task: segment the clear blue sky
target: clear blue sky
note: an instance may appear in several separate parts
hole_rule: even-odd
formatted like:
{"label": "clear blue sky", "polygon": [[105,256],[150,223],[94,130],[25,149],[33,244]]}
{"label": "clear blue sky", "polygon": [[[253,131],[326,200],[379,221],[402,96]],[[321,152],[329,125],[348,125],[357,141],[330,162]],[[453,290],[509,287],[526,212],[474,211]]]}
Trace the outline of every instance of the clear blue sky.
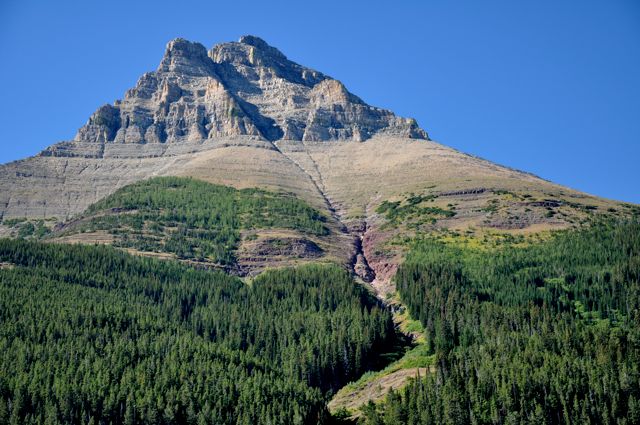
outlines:
{"label": "clear blue sky", "polygon": [[235,40],[242,34],[258,35],[296,61],[342,80],[348,88],[367,102],[415,119],[439,142],[499,163],[529,171],[556,182],[604,197],[640,203],[640,4],[639,0],[513,1],[346,1],[152,1],[48,1],[0,0],[0,163],[34,154],[51,143],[72,138],[96,107],[121,97],[143,72],[156,69],[168,40],[180,36],[210,46],[219,42]]}

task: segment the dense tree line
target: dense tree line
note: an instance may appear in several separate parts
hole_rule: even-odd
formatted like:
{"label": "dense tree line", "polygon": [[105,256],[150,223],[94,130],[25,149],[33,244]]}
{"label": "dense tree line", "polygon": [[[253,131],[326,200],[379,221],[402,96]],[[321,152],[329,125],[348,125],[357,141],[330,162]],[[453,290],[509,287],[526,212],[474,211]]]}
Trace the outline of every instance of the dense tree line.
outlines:
{"label": "dense tree line", "polygon": [[497,251],[477,251],[425,240],[417,244],[397,274],[398,289],[410,312],[424,324],[428,340],[437,356],[437,371],[413,382],[402,391],[390,393],[383,405],[366,405],[363,423],[372,424],[640,424],[640,225],[637,221],[600,223],[588,229],[566,232],[546,242],[526,247],[507,247]]}
{"label": "dense tree line", "polygon": [[311,266],[267,272],[248,284],[221,272],[197,270],[172,262],[132,256],[108,247],[55,245],[15,240],[0,240],[0,419],[0,423],[151,424],[298,424],[323,422],[326,418],[326,395],[369,368],[375,353],[394,336],[391,317],[338,266]]}
{"label": "dense tree line", "polygon": [[295,229],[312,235],[324,235],[328,233],[325,216],[294,196],[282,193],[273,193],[254,188],[238,190],[230,187],[217,185],[189,178],[169,177],[159,177],[126,186],[93,205],[84,214],[84,218],[68,229],[67,233],[107,230],[116,236],[114,246],[134,248],[145,251],[170,252],[183,259],[209,260],[226,266],[235,262],[234,252],[240,240],[240,231],[244,229],[275,228]]}

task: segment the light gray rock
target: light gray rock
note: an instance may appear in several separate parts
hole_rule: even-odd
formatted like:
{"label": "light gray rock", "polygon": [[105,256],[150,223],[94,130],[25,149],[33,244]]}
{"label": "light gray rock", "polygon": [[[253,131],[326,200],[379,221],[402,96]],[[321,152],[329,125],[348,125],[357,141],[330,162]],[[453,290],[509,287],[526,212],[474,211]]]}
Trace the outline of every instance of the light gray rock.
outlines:
{"label": "light gray rock", "polygon": [[244,135],[258,136],[271,141],[282,139],[315,141],[330,140],[366,140],[379,131],[407,137],[427,139],[427,134],[417,126],[414,120],[399,118],[389,111],[369,106],[352,94],[338,81],[288,60],[280,51],[255,36],[243,36],[239,42],[224,43],[214,46],[209,52],[200,44],[178,39],[169,42],[164,55],[157,70],[143,75],[134,88],[127,91],[123,100],[99,108],[78,132],[74,140],[78,142],[99,143],[125,143],[129,144],[194,142],[214,138]]}
{"label": "light gray rock", "polygon": [[427,133],[419,128],[415,120],[400,118],[389,111],[370,106],[348,91],[342,83],[314,70],[303,67],[287,59],[281,52],[255,36],[244,36],[236,43],[225,43],[214,46],[208,53],[215,63],[218,74],[229,91],[248,104],[253,105],[257,113],[275,123],[277,130],[263,131],[264,135],[270,140],[282,139],[315,141],[344,140],[365,141],[378,132],[413,138],[428,139]]}

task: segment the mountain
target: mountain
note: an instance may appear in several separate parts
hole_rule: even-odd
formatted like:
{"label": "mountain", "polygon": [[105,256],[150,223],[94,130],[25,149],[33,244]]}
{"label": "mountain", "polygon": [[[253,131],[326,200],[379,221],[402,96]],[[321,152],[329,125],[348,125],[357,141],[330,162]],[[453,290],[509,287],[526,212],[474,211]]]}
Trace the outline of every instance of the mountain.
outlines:
{"label": "mountain", "polygon": [[[637,346],[638,316],[638,206],[595,197],[459,151],[431,140],[416,121],[367,104],[337,80],[296,63],[258,37],[248,36],[210,48],[180,38],[170,41],[157,69],[143,75],[121,100],[99,107],[71,140],[53,144],[35,156],[0,166],[0,236],[31,241],[0,239],[0,331],[15,335],[14,315],[29,335],[1,340],[0,370],[5,376],[16,361],[24,366],[13,380],[0,380],[0,417],[43,422],[45,413],[61,423],[87,423],[95,417],[116,423],[158,423],[209,422],[214,411],[228,423],[328,423],[331,409],[335,420],[359,415],[370,423],[466,423],[512,423],[514,411],[560,423],[560,409],[584,423],[601,423],[639,409]],[[80,366],[53,351],[73,351],[92,366],[52,397],[49,382]],[[23,359],[24,351],[50,353],[44,370]],[[93,381],[97,375],[98,387],[84,387],[74,408],[65,409],[80,380]],[[99,359],[104,350],[112,350],[119,366],[113,376]],[[80,323],[82,348],[78,348],[72,323]],[[592,393],[573,385],[573,379],[589,382]],[[166,351],[148,345],[157,338],[166,342]],[[12,394],[32,394],[17,407]],[[217,379],[223,383],[212,396],[208,388]],[[138,377],[148,384],[144,393],[137,391]],[[141,355],[128,360],[132,343]],[[206,363],[203,369],[180,356]],[[395,394],[417,375],[424,377]],[[183,386],[185,376],[198,380]],[[513,381],[525,389],[504,386]]]}
{"label": "mountain", "polygon": [[[126,183],[152,175],[187,173],[209,162],[224,175],[237,169],[245,171],[241,176],[228,175],[229,183],[281,187],[299,192],[314,192],[313,185],[296,164],[280,154],[273,141],[292,140],[301,142],[349,140],[362,141],[379,134],[426,139],[427,135],[413,120],[400,118],[388,111],[372,107],[347,91],[341,83],[322,74],[291,62],[281,53],[258,38],[248,36],[235,43],[225,43],[215,46],[209,52],[200,44],[177,39],[170,42],[157,70],[143,75],[135,87],[126,92],[123,100],[100,107],[78,131],[74,140],[53,145],[34,158],[4,166],[2,172],[3,197],[2,217],[33,216],[65,218],[83,210],[87,205]],[[60,188],[56,199],[48,199],[45,188]],[[23,197],[17,189],[25,186],[33,189]],[[282,182],[290,177],[301,182]],[[212,149],[224,149],[213,154]]]}
{"label": "mountain", "polygon": [[[36,156],[0,166],[0,216],[5,221],[18,218],[45,219],[51,222],[66,221],[123,186],[155,176],[190,176],[212,183],[242,188],[256,187],[292,193],[326,213],[335,230],[328,242],[341,262],[352,265],[367,282],[374,279],[384,293],[403,252],[381,247],[409,225],[449,229],[495,229],[521,233],[566,227],[585,219],[589,214],[610,209],[625,211],[624,205],[580,193],[527,174],[462,153],[432,141],[413,119],[399,117],[389,111],[371,106],[348,91],[340,81],[290,61],[285,55],[256,36],[243,36],[239,41],[219,44],[207,51],[203,45],[178,38],[168,43],[157,70],[144,74],[123,99],[100,107],[78,131],[74,139],[52,145]],[[419,205],[399,223],[390,226],[378,207],[384,202],[404,203],[413,195],[422,196],[431,207],[451,212],[420,216]],[[0,234],[10,234],[11,230],[4,226]]]}

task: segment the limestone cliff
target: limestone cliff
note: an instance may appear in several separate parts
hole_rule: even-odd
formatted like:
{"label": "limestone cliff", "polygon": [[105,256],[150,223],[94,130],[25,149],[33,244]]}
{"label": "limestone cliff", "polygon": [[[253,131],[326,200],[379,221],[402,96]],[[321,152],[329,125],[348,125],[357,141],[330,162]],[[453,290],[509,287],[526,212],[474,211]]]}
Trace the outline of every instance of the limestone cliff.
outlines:
{"label": "limestone cliff", "polygon": [[[169,43],[157,70],[143,75],[135,87],[126,92],[123,100],[99,108],[79,130],[74,140],[80,142],[104,144],[111,143],[123,144],[200,142],[223,137],[252,136],[271,141],[282,139],[315,141],[338,140],[352,140],[363,141],[378,133],[387,133],[406,137],[426,139],[428,135],[417,126],[416,120],[400,118],[388,111],[370,106],[351,93],[338,81],[288,60],[282,53],[257,37],[245,36],[240,41],[216,45],[209,52],[200,44],[177,38]],[[65,149],[58,148],[45,151],[45,155],[65,155]],[[85,152],[93,157],[95,149],[87,148]]]}

